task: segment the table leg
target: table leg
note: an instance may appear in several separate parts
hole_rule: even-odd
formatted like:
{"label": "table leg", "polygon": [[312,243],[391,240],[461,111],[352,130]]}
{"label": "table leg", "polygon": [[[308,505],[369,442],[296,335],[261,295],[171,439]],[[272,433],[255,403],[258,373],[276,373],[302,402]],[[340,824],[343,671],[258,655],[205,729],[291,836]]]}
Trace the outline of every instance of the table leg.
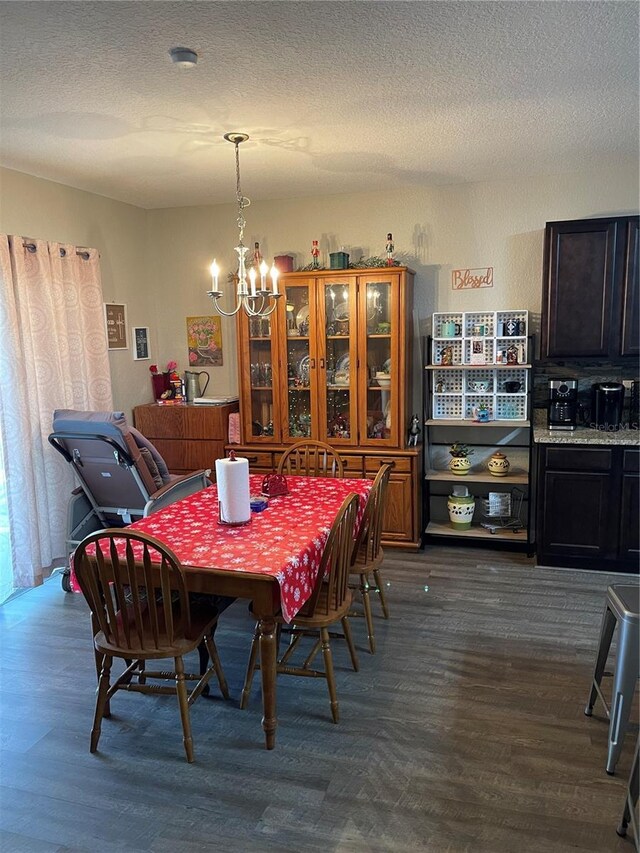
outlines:
{"label": "table leg", "polygon": [[277,725],[276,708],[276,678],[277,648],[275,626],[275,620],[271,618],[260,619],[259,627],[260,635],[259,639],[261,676],[263,703],[263,716],[262,723],[265,734],[267,749],[273,749],[275,745],[275,737]]}

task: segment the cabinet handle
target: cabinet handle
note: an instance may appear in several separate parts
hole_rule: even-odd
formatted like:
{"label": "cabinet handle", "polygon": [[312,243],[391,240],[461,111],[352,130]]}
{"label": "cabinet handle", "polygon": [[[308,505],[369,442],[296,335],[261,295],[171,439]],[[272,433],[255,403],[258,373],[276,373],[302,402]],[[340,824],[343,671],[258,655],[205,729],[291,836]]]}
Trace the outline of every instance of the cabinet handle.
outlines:
{"label": "cabinet handle", "polygon": [[310,361],[310,367],[311,369],[315,369],[316,365],[316,361],[315,358],[311,358]]}
{"label": "cabinet handle", "polygon": [[325,369],[325,360],[324,358],[320,358],[320,367],[321,369]]}

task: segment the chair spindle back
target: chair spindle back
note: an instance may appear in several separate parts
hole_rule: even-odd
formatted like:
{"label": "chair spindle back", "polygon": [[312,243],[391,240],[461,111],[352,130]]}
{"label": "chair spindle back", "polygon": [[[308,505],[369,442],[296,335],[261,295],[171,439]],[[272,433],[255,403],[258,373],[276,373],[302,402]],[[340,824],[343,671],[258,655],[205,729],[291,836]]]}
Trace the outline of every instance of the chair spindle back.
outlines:
{"label": "chair spindle back", "polygon": [[283,453],[278,466],[278,473],[293,475],[344,478],[344,465],[338,453],[331,446],[320,441],[306,440],[292,445]]}
{"label": "chair spindle back", "polygon": [[[174,553],[154,537],[135,531],[109,528],[90,535],[81,542],[74,555],[74,566],[77,580],[100,629],[104,634],[108,642],[122,650],[145,649],[149,651],[148,642],[154,650],[173,645],[183,637],[189,637],[191,629],[187,590],[182,567]],[[124,554],[118,552],[117,542],[124,542]],[[171,599],[176,590],[179,607]]]}
{"label": "chair spindle back", "polygon": [[[319,608],[326,604],[328,609],[338,609],[347,596],[351,554],[353,542],[353,534],[357,513],[359,496],[352,492],[345,499],[331,528],[323,553],[314,590],[309,600],[301,612],[308,617],[322,611]],[[319,594],[326,589],[326,597]]]}
{"label": "chair spindle back", "polygon": [[382,532],[382,523],[387,500],[388,486],[392,465],[383,463],[379,469],[368,497],[359,532],[353,547],[352,564],[354,564],[359,554],[367,563],[372,561],[379,555]]}

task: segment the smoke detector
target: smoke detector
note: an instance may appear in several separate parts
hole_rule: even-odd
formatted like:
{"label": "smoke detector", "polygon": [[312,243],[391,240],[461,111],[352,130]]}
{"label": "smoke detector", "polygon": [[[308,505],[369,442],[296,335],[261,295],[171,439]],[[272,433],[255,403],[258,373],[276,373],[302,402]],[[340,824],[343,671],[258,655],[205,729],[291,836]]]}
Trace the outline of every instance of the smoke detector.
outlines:
{"label": "smoke detector", "polygon": [[182,68],[192,68],[197,64],[198,58],[197,52],[191,49],[184,47],[174,47],[169,50],[172,62]]}

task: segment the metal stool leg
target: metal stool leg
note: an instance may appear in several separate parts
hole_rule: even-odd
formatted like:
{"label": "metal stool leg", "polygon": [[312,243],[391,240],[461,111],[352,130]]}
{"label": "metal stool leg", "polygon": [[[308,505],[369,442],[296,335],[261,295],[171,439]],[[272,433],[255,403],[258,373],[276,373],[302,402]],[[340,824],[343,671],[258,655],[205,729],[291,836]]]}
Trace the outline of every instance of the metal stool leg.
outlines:
{"label": "metal stool leg", "polygon": [[616,622],[616,617],[607,604],[605,604],[602,620],[600,638],[589,698],[584,712],[586,716],[591,716],[592,712],[598,693],[611,644],[613,634]]}
{"label": "metal stool leg", "polygon": [[636,848],[640,848],[640,841],[636,813],[639,798],[640,776],[640,739],[637,745],[633,764],[625,797],[625,804],[621,821],[616,831],[619,836],[624,837],[626,836],[629,823],[631,823]]}
{"label": "metal stool leg", "polygon": [[625,620],[620,620],[620,631],[612,696],[610,718],[608,752],[606,770],[608,774],[613,775],[621,751],[628,724],[638,673],[640,653],[638,649],[638,634],[637,625],[630,623]]}

